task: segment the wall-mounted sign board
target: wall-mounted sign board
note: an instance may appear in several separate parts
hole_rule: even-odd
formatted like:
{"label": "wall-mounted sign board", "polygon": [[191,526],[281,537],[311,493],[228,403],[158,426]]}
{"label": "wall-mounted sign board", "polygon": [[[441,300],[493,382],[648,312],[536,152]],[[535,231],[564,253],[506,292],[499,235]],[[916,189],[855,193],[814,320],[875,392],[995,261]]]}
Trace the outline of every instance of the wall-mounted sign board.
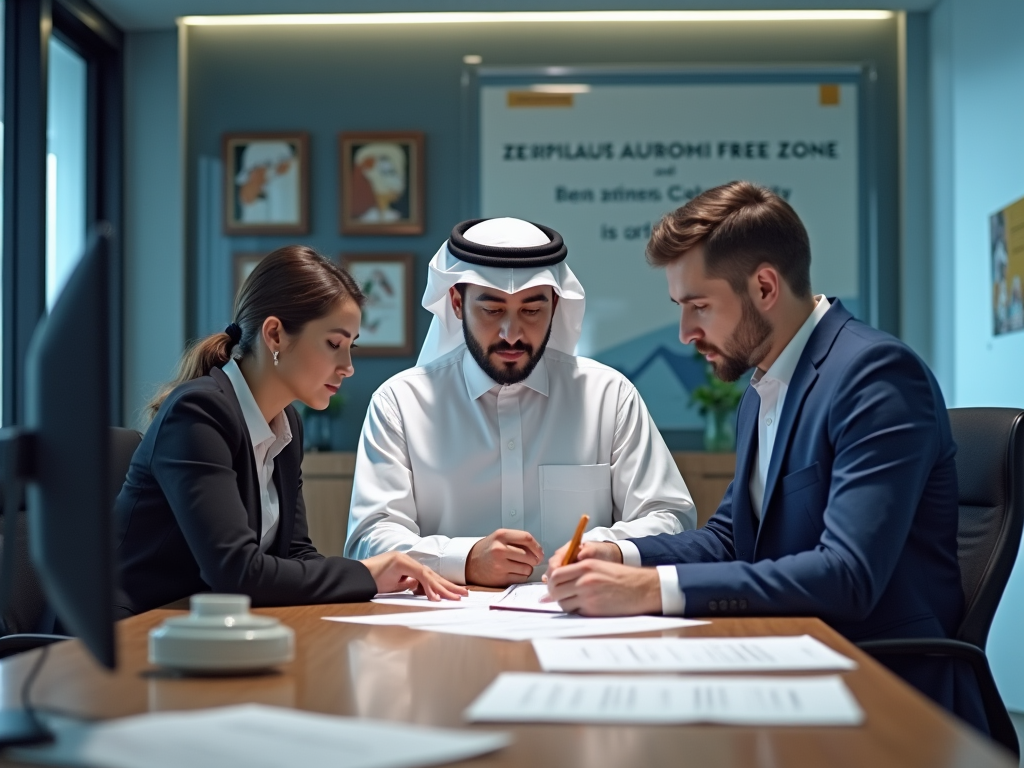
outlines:
{"label": "wall-mounted sign board", "polygon": [[690,389],[703,382],[703,363],[677,341],[678,309],[668,298],[663,273],[647,266],[643,252],[653,224],[699,192],[734,179],[749,179],[774,189],[795,207],[808,229],[812,246],[812,283],[816,291],[839,297],[855,313],[867,316],[870,297],[870,186],[864,170],[862,68],[854,66],[821,70],[680,71],[676,70],[479,70],[469,111],[471,179],[480,216],[516,216],[551,226],[563,235],[569,250],[569,262],[587,292],[587,312],[578,352],[619,368],[636,383],[662,429],[692,429],[703,423],[694,409],[687,407]]}

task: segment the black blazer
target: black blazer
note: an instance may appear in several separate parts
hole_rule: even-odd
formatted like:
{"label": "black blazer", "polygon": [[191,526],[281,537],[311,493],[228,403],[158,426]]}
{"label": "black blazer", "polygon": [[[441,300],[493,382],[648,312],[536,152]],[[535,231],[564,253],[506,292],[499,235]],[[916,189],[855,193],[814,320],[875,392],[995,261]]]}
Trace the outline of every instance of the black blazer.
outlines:
{"label": "black blazer", "polygon": [[280,517],[275,541],[264,555],[259,552],[261,521],[260,491],[251,440],[237,397],[224,371],[215,369],[208,375],[180,385],[166,399],[135,453],[124,484],[115,502],[116,556],[120,570],[114,608],[119,617],[139,613],[203,591],[249,594],[254,606],[272,606],[364,601],[373,597],[377,587],[368,569],[359,561],[320,555],[309,540],[302,491],[302,423],[292,405],[285,410],[294,438],[275,459],[274,479],[279,499]]}

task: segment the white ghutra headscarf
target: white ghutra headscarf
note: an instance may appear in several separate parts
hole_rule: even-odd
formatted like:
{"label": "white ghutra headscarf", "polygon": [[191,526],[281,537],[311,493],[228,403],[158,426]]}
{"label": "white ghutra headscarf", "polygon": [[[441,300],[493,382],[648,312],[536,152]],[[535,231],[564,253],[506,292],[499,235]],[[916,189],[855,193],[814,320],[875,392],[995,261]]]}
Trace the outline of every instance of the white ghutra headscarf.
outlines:
{"label": "white ghutra headscarf", "polygon": [[464,344],[462,322],[452,311],[449,289],[460,283],[478,285],[511,294],[542,285],[549,285],[559,297],[552,324],[548,347],[572,355],[581,334],[585,305],[585,294],[581,284],[565,262],[567,251],[560,235],[552,229],[514,218],[463,221],[453,229],[452,235],[432,258],[422,304],[434,316],[417,361],[419,366],[430,363]]}

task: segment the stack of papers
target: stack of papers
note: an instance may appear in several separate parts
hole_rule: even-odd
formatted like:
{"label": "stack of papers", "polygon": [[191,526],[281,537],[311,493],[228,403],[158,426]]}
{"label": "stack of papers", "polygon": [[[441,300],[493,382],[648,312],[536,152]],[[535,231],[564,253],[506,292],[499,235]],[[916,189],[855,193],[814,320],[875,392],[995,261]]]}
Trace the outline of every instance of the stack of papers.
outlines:
{"label": "stack of papers", "polygon": [[557,602],[541,602],[548,594],[547,585],[542,583],[525,583],[511,586],[489,606],[493,609],[548,613],[563,613]]}
{"label": "stack of papers", "polygon": [[464,597],[459,600],[449,600],[431,601],[424,595],[416,595],[407,590],[402,592],[378,594],[370,601],[377,604],[422,608],[487,608],[501,597],[503,593],[476,591],[470,590],[468,596]]}
{"label": "stack of papers", "polygon": [[696,638],[647,638],[580,640],[534,640],[534,648],[542,669],[551,672],[743,672],[848,670],[856,668],[856,663],[808,635],[792,637]]}
{"label": "stack of papers", "polygon": [[57,733],[57,743],[44,747],[20,749],[10,754],[16,759],[51,764],[123,768],[220,768],[231,765],[243,765],[249,768],[269,768],[279,766],[329,766],[343,764],[348,768],[413,768],[454,762],[490,753],[511,743],[505,734],[449,730],[337,717],[252,704],[184,712],[146,714],[92,725],[54,719],[49,723]]}
{"label": "stack of papers", "polygon": [[587,618],[561,613],[532,613],[508,611],[445,610],[374,615],[323,617],[330,621],[381,626],[401,626],[428,631],[514,641],[548,638],[577,637],[659,631],[702,624],[706,622],[674,618],[643,616],[612,618]]}
{"label": "stack of papers", "polygon": [[549,613],[564,613],[557,603],[540,602],[548,593],[546,583],[525,583],[510,586],[503,592],[487,592],[470,590],[469,595],[459,600],[430,601],[425,595],[416,595],[409,591],[377,594],[371,602],[379,604],[424,608],[487,608]]}
{"label": "stack of papers", "polygon": [[777,726],[813,725],[850,726],[863,723],[863,712],[838,676],[793,678],[715,677],[590,676],[520,673],[502,673],[464,713],[471,722],[507,722],[665,724],[705,723]]}

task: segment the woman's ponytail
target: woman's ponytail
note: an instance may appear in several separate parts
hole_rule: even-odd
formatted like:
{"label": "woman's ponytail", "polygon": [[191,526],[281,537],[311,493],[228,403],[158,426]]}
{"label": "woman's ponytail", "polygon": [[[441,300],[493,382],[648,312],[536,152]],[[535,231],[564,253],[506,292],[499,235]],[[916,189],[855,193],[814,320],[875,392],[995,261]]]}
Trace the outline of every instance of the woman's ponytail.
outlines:
{"label": "woman's ponytail", "polygon": [[179,362],[174,379],[163,387],[147,406],[147,413],[151,421],[156,414],[167,396],[177,387],[186,382],[209,374],[213,368],[225,365],[231,358],[231,351],[237,341],[226,331],[211,335],[194,343],[188,347]]}

